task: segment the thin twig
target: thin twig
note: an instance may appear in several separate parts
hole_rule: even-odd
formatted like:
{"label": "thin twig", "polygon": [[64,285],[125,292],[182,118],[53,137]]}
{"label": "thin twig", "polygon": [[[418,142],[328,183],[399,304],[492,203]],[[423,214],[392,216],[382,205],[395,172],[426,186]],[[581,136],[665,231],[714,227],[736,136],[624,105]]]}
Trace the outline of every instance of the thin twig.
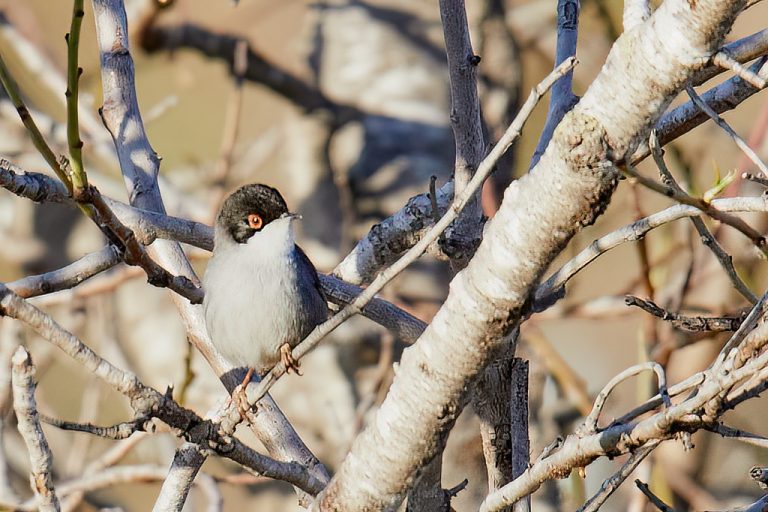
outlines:
{"label": "thin twig", "polygon": [[598,492],[580,507],[577,512],[596,512],[605,502],[632,473],[637,467],[660,443],[660,441],[652,441],[632,453],[632,454],[617,472],[603,482]]}
{"label": "thin twig", "polygon": [[[565,284],[599,256],[624,243],[636,240],[644,236],[651,230],[681,218],[700,216],[701,210],[693,206],[678,204],[618,229],[595,240],[586,247],[582,251],[556,271],[543,283],[536,289],[533,311],[538,312],[543,311],[552,305],[563,296]],[[758,197],[739,197],[735,198],[714,199],[709,205],[711,209],[721,212],[763,212],[768,211],[768,198]]]}
{"label": "thin twig", "polygon": [[666,384],[666,376],[663,367],[659,364],[655,362],[645,362],[628,368],[612,378],[599,393],[596,399],[591,412],[584,421],[584,431],[588,433],[593,433],[598,431],[598,424],[599,416],[609,395],[616,386],[629,378],[642,372],[651,370],[655,372],[657,376],[659,393],[666,407],[672,406]]}
{"label": "thin twig", "polygon": [[72,187],[73,191],[80,190],[87,186],[88,180],[83,166],[82,151],[83,143],[80,137],[80,130],[78,105],[79,81],[82,71],[78,64],[78,56],[81,27],[84,15],[84,0],[74,0],[70,31],[66,36],[66,40],[68,49],[66,102],[67,106],[67,137],[70,155]]}
{"label": "thin twig", "polygon": [[32,117],[21,96],[18,86],[9,71],[1,56],[0,57],[0,81],[9,97],[14,105],[21,120],[26,128],[35,147],[58,177],[66,186],[69,193],[72,191],[72,183],[69,176],[62,167],[58,159],[47,143]]}
{"label": "thin twig", "polygon": [[739,327],[724,345],[719,354],[715,364],[717,364],[729,355],[732,350],[738,347],[768,310],[768,290],[757,302],[746,316]]}
{"label": "thin twig", "polygon": [[759,184],[764,187],[768,187],[768,179],[764,177],[755,175],[750,173],[743,173],[742,178]]}
{"label": "thin twig", "polygon": [[[725,271],[734,286],[738,292],[753,304],[757,301],[757,297],[751,291],[741,279],[734,268],[732,258],[722,247],[706,226],[700,217],[692,217],[691,221],[699,235],[702,242],[707,248],[709,248]],[[667,167],[664,158],[664,153],[659,143],[656,130],[653,130],[649,138],[649,147],[661,175],[664,183],[676,189],[681,193],[685,193]]]}
{"label": "thin twig", "polygon": [[[689,101],[665,113],[656,125],[660,142],[665,144],[692,130],[710,119],[707,115],[698,108],[693,102]],[[745,82],[739,77],[733,77],[710,89],[700,96],[715,112],[722,113],[737,108],[740,104],[760,90]],[[761,76],[768,76],[768,57],[760,57],[749,69]],[[649,148],[645,145],[641,145],[632,156],[630,161],[635,165],[650,154]],[[768,40],[768,31],[764,30],[761,34],[761,39]],[[764,49],[761,44],[760,51],[764,53]]]}
{"label": "thin twig", "polygon": [[668,197],[678,202],[686,205],[693,206],[715,219],[734,228],[750,239],[755,245],[759,249],[768,257],[768,249],[764,236],[741,219],[732,215],[722,212],[712,207],[712,202],[702,198],[694,197],[679,189],[659,183],[640,174],[629,163],[623,171],[631,178],[635,180],[644,186],[658,193]]}
{"label": "thin twig", "polygon": [[625,298],[625,303],[629,306],[633,306],[638,307],[656,317],[669,322],[674,327],[681,330],[692,332],[732,332],[736,331],[743,321],[743,317],[692,317],[670,312],[662,308],[652,301],[642,299],[628,294]]}
{"label": "thin twig", "polygon": [[712,61],[714,64],[721,67],[732,71],[743,80],[750,84],[756,88],[761,89],[766,86],[766,79],[761,77],[757,74],[744,66],[724,51],[720,51],[713,56]]}
{"label": "thin twig", "polygon": [[729,427],[721,423],[718,423],[704,428],[710,431],[718,434],[725,438],[729,438],[762,448],[768,448],[768,438],[739,429]]}
{"label": "thin twig", "polygon": [[123,422],[113,425],[105,427],[84,423],[66,421],[44,415],[40,415],[41,421],[63,430],[87,433],[107,439],[116,440],[120,440],[125,439],[137,432],[146,430],[143,425],[146,419],[138,419],[127,422]]}
{"label": "thin twig", "polygon": [[723,119],[705,102],[700,97],[691,86],[687,86],[686,91],[692,101],[732,138],[736,144],[750,159],[754,163],[764,176],[768,176],[768,168],[766,165],[755,152],[730,126],[727,122]]}
{"label": "thin twig", "polygon": [[635,483],[638,488],[649,500],[652,504],[662,512],[675,512],[675,510],[667,505],[652,492],[647,485],[638,479],[636,479]]}

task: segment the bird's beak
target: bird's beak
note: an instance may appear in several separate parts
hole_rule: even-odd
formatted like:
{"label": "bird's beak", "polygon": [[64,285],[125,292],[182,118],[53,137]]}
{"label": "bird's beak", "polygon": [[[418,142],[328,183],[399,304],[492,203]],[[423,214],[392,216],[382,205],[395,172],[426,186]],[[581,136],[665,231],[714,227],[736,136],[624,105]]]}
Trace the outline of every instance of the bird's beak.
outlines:
{"label": "bird's beak", "polygon": [[295,220],[300,220],[303,218],[301,214],[291,212],[287,212],[283,214],[282,214],[280,218],[283,219],[288,218],[286,219]]}

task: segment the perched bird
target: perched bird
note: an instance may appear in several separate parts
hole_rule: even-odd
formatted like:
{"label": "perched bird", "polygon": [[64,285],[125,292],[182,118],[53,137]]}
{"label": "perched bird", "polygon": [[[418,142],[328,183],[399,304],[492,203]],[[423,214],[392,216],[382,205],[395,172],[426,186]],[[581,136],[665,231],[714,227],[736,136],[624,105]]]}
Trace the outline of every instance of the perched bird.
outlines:
{"label": "perched bird", "polygon": [[328,309],[315,268],[301,248],[294,243],[293,221],[301,216],[289,212],[285,201],[277,189],[261,184],[250,184],[239,188],[226,198],[216,218],[214,249],[203,280],[205,319],[213,344],[232,365],[249,368],[242,387],[249,382],[253,371],[262,376],[281,359],[289,370],[298,371],[298,362],[291,357],[291,349],[327,318]]}

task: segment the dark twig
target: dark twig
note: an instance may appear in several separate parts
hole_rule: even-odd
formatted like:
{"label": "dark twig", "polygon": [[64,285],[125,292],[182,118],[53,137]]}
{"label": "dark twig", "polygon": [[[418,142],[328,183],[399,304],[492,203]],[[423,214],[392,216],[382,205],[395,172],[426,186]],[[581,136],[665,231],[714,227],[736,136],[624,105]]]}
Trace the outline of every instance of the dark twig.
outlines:
{"label": "dark twig", "polygon": [[737,317],[700,317],[686,316],[670,312],[659,306],[652,301],[639,298],[628,294],[625,298],[625,305],[638,307],[656,317],[668,322],[677,329],[690,332],[733,332],[737,330],[743,321],[745,315]]}
{"label": "dark twig", "polygon": [[[572,90],[573,71],[571,70],[553,86],[546,122],[528,168],[532,169],[540,159],[551,139],[555,129],[565,115],[578,101]],[[555,62],[555,68],[569,58],[575,57],[577,44],[580,4],[579,0],[558,0],[557,7],[557,42]]]}
{"label": "dark twig", "polygon": [[154,261],[149,255],[144,247],[137,239],[133,231],[124,225],[111,210],[95,187],[89,185],[82,189],[74,191],[78,194],[75,200],[92,205],[98,213],[100,220],[107,229],[116,236],[124,246],[126,264],[140,266],[147,274],[148,282],[154,286],[166,287],[189,300],[192,304],[201,304],[203,297],[203,291],[185,276],[174,276]]}
{"label": "dark twig", "polygon": [[747,180],[752,181],[761,185],[764,187],[768,187],[768,180],[764,177],[756,175],[749,173],[743,173],[742,178]]}
{"label": "dark twig", "polygon": [[[699,109],[693,102],[689,101],[665,113],[657,123],[656,127],[660,144],[664,145],[709,120],[709,116]],[[703,101],[719,114],[736,108],[745,100],[760,91],[737,76],[730,79],[700,95]],[[649,148],[645,145],[641,145],[630,159],[631,163],[636,164],[650,154]],[[753,64],[750,69],[762,75],[768,72],[766,65],[768,58],[762,57]]]}
{"label": "dark twig", "polygon": [[736,428],[729,427],[721,423],[717,423],[713,425],[705,426],[706,429],[723,437],[732,439],[763,448],[768,448],[768,438]]}
{"label": "dark twig", "polygon": [[675,510],[666,504],[660,499],[649,489],[647,485],[638,479],[636,479],[635,483],[638,488],[649,500],[652,504],[662,512],[675,512]]}
{"label": "dark twig", "polygon": [[113,440],[117,440],[126,439],[136,432],[145,431],[144,422],[148,420],[142,417],[128,422],[123,422],[106,427],[94,425],[87,423],[70,422],[40,414],[40,418],[43,422],[54,426],[63,430],[87,433],[100,437]]}
{"label": "dark twig", "polygon": [[596,512],[605,502],[632,473],[639,465],[660,443],[660,440],[655,442],[651,442],[633,452],[633,453],[617,472],[603,482],[598,492],[587,501],[577,512]]}
{"label": "dark twig", "polygon": [[[692,217],[691,221],[700,237],[701,241],[706,247],[710,249],[728,276],[736,290],[749,301],[754,304],[758,299],[745,284],[738,275],[733,265],[732,258],[722,247],[706,226],[703,220],[699,217]],[[660,147],[657,135],[656,130],[652,130],[649,140],[649,146],[656,164],[659,170],[663,182],[667,185],[675,189],[680,193],[685,193],[667,167],[665,162],[663,149]]]}

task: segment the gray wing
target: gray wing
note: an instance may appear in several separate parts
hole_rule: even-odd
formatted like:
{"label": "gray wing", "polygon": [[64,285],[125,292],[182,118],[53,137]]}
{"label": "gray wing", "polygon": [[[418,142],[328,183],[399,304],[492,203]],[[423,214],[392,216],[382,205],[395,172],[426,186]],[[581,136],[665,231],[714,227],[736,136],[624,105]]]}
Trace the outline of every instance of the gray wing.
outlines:
{"label": "gray wing", "polygon": [[318,314],[322,311],[320,322],[325,320],[328,315],[327,300],[324,293],[316,270],[312,262],[300,247],[296,244],[297,269],[302,283],[310,282],[313,290],[306,290],[309,292],[316,292],[317,296],[311,303],[310,308],[317,309]]}

